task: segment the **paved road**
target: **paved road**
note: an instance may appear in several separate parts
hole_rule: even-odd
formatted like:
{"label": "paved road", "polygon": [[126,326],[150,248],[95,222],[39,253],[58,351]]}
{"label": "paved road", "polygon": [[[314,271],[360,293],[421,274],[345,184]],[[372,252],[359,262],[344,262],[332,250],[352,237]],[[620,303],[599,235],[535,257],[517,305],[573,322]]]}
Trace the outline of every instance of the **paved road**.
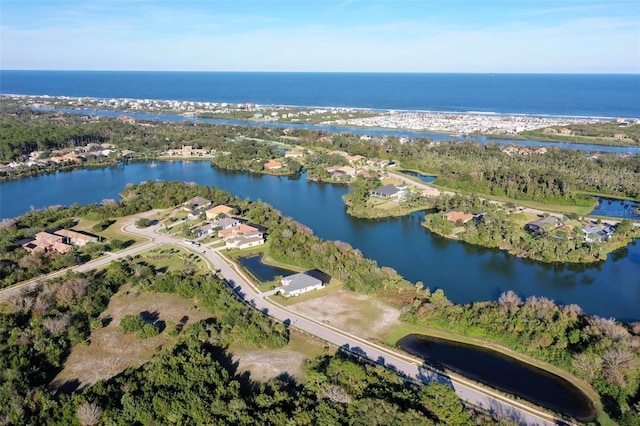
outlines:
{"label": "paved road", "polygon": [[[418,381],[427,382],[436,380],[450,384],[460,398],[473,404],[528,425],[556,425],[555,421],[547,420],[549,417],[546,413],[536,410],[492,392],[462,378],[452,378],[421,366],[421,360],[395,352],[316,320],[292,311],[265,297],[273,292],[260,293],[258,289],[235,265],[227,261],[221,252],[225,248],[211,249],[202,247],[197,249],[225,279],[234,290],[238,296],[257,309],[296,328],[318,337],[338,347],[348,348],[351,352],[383,365]],[[128,230],[156,239],[159,234],[154,234],[154,228],[139,230],[129,228]],[[163,234],[161,238],[164,242],[185,245],[182,241]]]}
{"label": "paved road", "polygon": [[[226,261],[224,255],[219,252],[224,248],[213,249],[205,247],[195,248],[185,245],[183,240],[164,234],[154,232],[159,229],[158,225],[143,229],[136,229],[132,223],[122,227],[125,232],[147,237],[149,241],[131,248],[73,268],[74,271],[83,272],[103,266],[115,260],[138,253],[162,244],[178,244],[199,252],[204,256],[214,269],[220,273],[234,290],[238,297],[259,310],[298,329],[318,337],[334,345],[392,369],[412,380],[420,382],[440,381],[451,385],[460,398],[474,405],[515,420],[524,425],[538,425],[551,426],[557,424],[548,414],[524,405],[488,390],[460,377],[451,377],[421,365],[421,360],[393,351],[314,319],[289,310],[285,307],[265,297],[269,292],[261,294],[257,287],[233,264]],[[0,291],[0,301],[35,286],[41,281],[64,272],[64,271],[27,283]]]}

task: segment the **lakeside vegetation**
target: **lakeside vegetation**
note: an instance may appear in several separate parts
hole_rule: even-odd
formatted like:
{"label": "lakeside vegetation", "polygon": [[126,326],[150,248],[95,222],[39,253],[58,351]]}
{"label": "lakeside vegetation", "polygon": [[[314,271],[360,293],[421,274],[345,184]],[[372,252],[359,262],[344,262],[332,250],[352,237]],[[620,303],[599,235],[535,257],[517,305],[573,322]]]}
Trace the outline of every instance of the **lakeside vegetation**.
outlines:
{"label": "lakeside vegetation", "polygon": [[[432,232],[449,239],[490,248],[498,248],[516,256],[546,262],[558,262],[591,263],[605,260],[610,253],[629,244],[632,239],[640,236],[639,230],[627,219],[623,219],[616,227],[611,237],[604,241],[591,242],[587,240],[582,229],[593,224],[580,221],[577,215],[570,215],[558,219],[559,226],[549,225],[536,234],[525,230],[527,223],[540,218],[506,206],[475,198],[471,199],[459,196],[439,195],[433,202],[433,207],[426,216],[423,225]],[[452,222],[443,216],[450,211],[459,211],[474,217],[463,221]]]}
{"label": "lakeside vegetation", "polygon": [[640,323],[624,324],[611,319],[585,315],[577,304],[560,306],[547,298],[532,296],[523,301],[512,291],[503,293],[497,302],[481,302],[463,305],[457,305],[450,302],[441,289],[416,296],[410,309],[403,318],[410,323],[432,327],[445,331],[501,343],[513,350],[530,355],[572,372],[594,386],[601,396],[605,411],[620,424],[631,425],[640,420],[640,352],[638,348],[640,341]]}
{"label": "lakeside vegetation", "polygon": [[584,124],[571,124],[564,126],[553,126],[549,128],[526,131],[516,136],[524,139],[541,141],[589,144],[611,146],[619,146],[638,147],[640,144],[640,124],[630,124],[625,121],[621,122],[599,122]]}

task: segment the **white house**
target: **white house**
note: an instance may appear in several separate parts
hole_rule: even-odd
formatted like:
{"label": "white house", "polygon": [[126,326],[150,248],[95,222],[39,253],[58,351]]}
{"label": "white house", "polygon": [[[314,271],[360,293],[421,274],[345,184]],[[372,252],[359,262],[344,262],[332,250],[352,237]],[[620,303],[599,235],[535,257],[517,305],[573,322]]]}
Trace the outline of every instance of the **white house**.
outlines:
{"label": "white house", "polygon": [[323,282],[319,279],[313,277],[304,273],[298,273],[282,278],[281,281],[282,286],[277,291],[286,297],[297,296],[303,293],[314,290],[319,289],[323,287]]}

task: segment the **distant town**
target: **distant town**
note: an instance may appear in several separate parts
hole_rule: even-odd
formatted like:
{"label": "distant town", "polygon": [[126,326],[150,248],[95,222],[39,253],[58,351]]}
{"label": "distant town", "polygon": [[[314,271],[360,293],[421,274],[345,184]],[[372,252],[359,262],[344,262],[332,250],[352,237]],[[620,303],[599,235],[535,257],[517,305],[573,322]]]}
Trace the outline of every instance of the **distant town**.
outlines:
{"label": "distant town", "polygon": [[[33,108],[54,109],[68,108],[89,110],[93,109],[153,113],[173,113],[196,119],[205,118],[236,119],[263,122],[294,123],[309,123],[313,124],[420,131],[430,131],[461,135],[481,134],[488,135],[516,135],[526,131],[541,130],[548,134],[572,135],[572,130],[562,127],[578,124],[606,123],[613,120],[601,117],[574,117],[494,114],[486,112],[444,112],[379,110],[339,107],[301,107],[239,103],[185,101],[145,99],[103,99],[86,97],[10,95],[3,95],[3,98],[19,101],[25,105]],[[620,128],[640,123],[640,118],[615,118],[615,122]],[[623,139],[625,134],[620,134],[617,139]]]}

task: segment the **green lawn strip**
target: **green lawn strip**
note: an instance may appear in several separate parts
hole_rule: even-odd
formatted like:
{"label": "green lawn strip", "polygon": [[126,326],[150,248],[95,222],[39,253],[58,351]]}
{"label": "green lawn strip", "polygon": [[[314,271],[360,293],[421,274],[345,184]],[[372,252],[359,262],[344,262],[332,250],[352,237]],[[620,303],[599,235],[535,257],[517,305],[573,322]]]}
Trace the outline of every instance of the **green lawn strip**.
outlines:
{"label": "green lawn strip", "polygon": [[123,220],[119,220],[110,226],[105,230],[95,234],[101,236],[105,238],[107,243],[111,240],[116,239],[126,241],[134,241],[129,247],[149,241],[146,237],[134,234],[130,234],[122,231]]}
{"label": "green lawn strip", "polygon": [[553,212],[565,214],[574,213],[583,216],[588,215],[597,205],[596,201],[590,206],[580,206],[566,205],[548,204],[534,201],[513,199],[509,198],[483,194],[472,194],[461,192],[457,190],[435,184],[436,183],[429,183],[429,185],[444,191],[455,192],[465,196],[478,196],[489,200],[493,200],[505,203],[512,203],[515,205],[530,208],[547,212]]}
{"label": "green lawn strip", "polygon": [[383,342],[397,350],[396,343],[402,338],[410,334],[420,334],[475,346],[486,349],[490,349],[539,368],[562,378],[568,381],[579,389],[593,401],[598,412],[598,423],[604,425],[613,425],[616,423],[602,410],[602,403],[598,394],[589,384],[567,371],[553,365],[513,350],[489,340],[480,339],[454,333],[448,331],[426,326],[421,326],[405,323],[403,323],[393,328],[384,338]]}

